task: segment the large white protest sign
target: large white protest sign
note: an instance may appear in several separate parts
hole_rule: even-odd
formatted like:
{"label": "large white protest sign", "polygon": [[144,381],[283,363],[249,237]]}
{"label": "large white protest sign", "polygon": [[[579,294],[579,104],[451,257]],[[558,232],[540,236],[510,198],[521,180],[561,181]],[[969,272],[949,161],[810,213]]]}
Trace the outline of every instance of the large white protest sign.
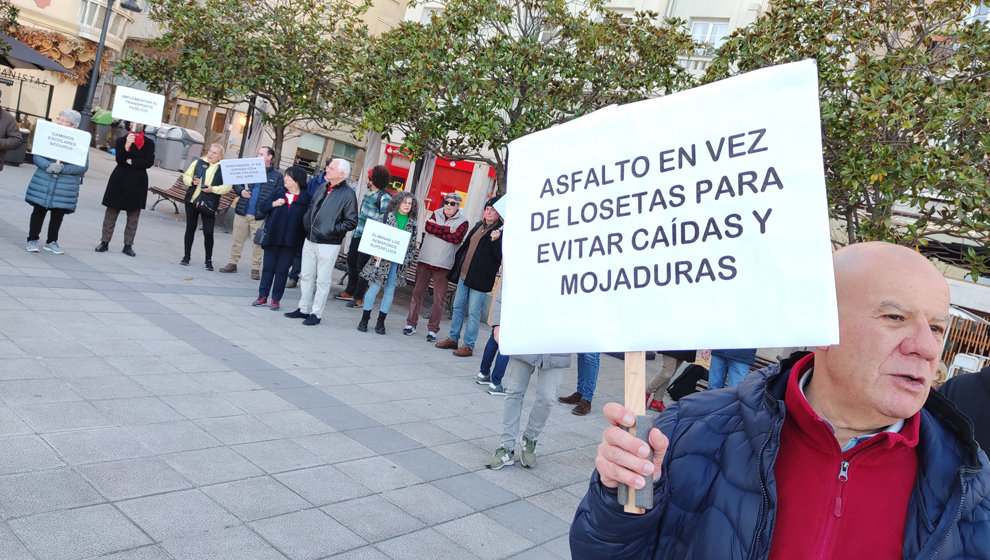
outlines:
{"label": "large white protest sign", "polygon": [[514,141],[509,146],[506,222],[503,238],[504,272],[500,349],[507,354],[553,352],[662,350],[823,345],[839,341],[823,168],[816,65],[811,60],[756,71],[677,94],[607,109]]}
{"label": "large white protest sign", "polygon": [[221,172],[224,183],[234,185],[262,183],[267,182],[267,176],[264,159],[260,157],[253,158],[225,159],[220,161]]}
{"label": "large white protest sign", "polygon": [[113,105],[111,111],[113,118],[135,122],[151,126],[161,126],[165,105],[165,96],[122,86],[117,86]]}
{"label": "large white protest sign", "polygon": [[368,220],[365,224],[360,240],[358,251],[376,257],[380,257],[395,263],[403,263],[411,236],[410,232],[393,227],[378,221]]}
{"label": "large white protest sign", "polygon": [[41,155],[48,158],[82,166],[87,164],[91,137],[89,133],[81,130],[60,125],[39,119],[36,126],[32,148],[32,153]]}

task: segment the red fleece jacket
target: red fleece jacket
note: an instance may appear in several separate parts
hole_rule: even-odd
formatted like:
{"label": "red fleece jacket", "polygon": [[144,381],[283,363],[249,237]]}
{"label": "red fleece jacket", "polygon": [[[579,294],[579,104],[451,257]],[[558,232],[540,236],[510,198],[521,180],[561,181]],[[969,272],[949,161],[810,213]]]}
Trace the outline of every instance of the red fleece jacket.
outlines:
{"label": "red fleece jacket", "polygon": [[789,377],[785,397],[787,412],[781,434],[781,446],[774,469],[778,503],[769,560],[857,558],[873,560],[901,559],[905,520],[909,498],[918,470],[917,448],[920,422],[919,413],[907,419],[900,433],[880,433],[843,453],[829,424],[815,413],[800,390],[800,378],[813,364],[813,354],[796,363]]}

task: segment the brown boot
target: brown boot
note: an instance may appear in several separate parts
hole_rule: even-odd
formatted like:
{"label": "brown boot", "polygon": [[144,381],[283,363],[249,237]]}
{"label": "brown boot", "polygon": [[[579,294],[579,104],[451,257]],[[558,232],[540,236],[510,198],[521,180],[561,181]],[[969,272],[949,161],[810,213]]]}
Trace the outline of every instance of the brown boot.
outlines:
{"label": "brown boot", "polygon": [[435,347],[443,349],[457,349],[458,345],[457,342],[450,338],[448,338],[436,343]]}
{"label": "brown boot", "polygon": [[565,397],[559,397],[558,400],[560,403],[572,405],[578,404],[581,400],[581,393],[577,392]]}
{"label": "brown boot", "polygon": [[473,351],[469,346],[463,345],[465,346],[461,346],[453,351],[453,356],[464,357],[469,357],[473,355]]}
{"label": "brown boot", "polygon": [[572,415],[584,416],[590,413],[591,409],[591,402],[582,398],[572,411]]}
{"label": "brown boot", "polygon": [[233,263],[228,263],[219,269],[219,272],[224,273],[237,273],[237,265]]}

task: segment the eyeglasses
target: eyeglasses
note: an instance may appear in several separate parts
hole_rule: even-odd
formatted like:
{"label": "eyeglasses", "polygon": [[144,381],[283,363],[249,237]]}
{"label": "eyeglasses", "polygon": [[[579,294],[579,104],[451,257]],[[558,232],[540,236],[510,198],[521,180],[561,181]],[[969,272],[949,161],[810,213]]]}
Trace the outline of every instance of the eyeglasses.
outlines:
{"label": "eyeglasses", "polygon": [[449,206],[458,206],[461,204],[456,201],[446,201],[445,200],[444,205]]}

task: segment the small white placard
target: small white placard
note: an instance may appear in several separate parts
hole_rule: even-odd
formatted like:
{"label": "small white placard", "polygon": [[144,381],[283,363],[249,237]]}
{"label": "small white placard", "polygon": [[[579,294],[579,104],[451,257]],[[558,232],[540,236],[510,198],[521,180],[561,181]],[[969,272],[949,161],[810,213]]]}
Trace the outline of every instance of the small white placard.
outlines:
{"label": "small white placard", "polygon": [[365,224],[360,240],[358,251],[376,257],[380,257],[392,262],[401,264],[404,260],[410,239],[410,232],[387,225],[378,221],[368,220]]}
{"label": "small white placard", "polygon": [[224,184],[235,185],[249,185],[267,182],[267,176],[264,159],[260,157],[255,157],[251,158],[229,159],[222,159],[220,162],[222,177]]}
{"label": "small white placard", "polygon": [[150,126],[161,126],[166,101],[163,95],[121,86],[117,86],[113,105],[111,111],[113,118],[135,122]]}
{"label": "small white placard", "polygon": [[510,142],[503,252],[504,262],[500,348],[508,355],[527,353],[749,348],[826,345],[839,342],[823,164],[816,64],[811,60],[755,71],[673,95],[615,107]]}
{"label": "small white placard", "polygon": [[82,166],[87,164],[91,135],[87,132],[39,119],[36,128],[32,148],[32,152],[48,158]]}

